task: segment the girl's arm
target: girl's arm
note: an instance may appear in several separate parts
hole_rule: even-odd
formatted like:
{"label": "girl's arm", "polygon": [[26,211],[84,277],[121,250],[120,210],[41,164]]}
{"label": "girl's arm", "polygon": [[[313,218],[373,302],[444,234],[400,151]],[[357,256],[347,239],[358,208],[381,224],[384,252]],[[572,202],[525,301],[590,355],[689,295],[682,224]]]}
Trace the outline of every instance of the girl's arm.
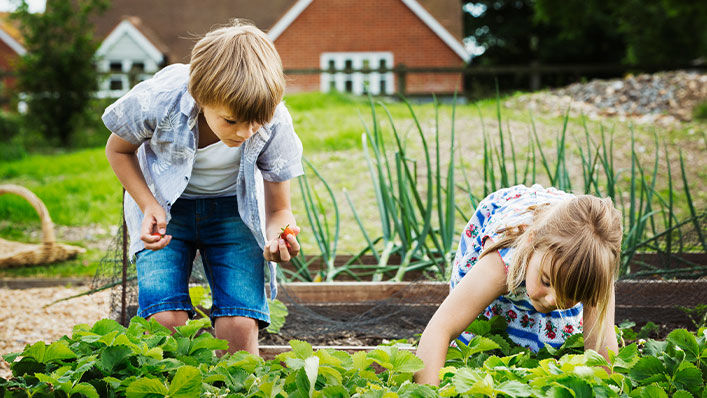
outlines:
{"label": "girl's arm", "polygon": [[[147,249],[158,250],[165,247],[171,240],[171,236],[165,235],[166,229],[166,214],[163,208],[157,201],[148,187],[139,165],[136,153],[139,146],[132,144],[115,134],[111,134],[106,145],[106,156],[114,172],[125,189],[136,202],[142,211],[144,216],[141,228],[141,238]],[[161,236],[151,235],[158,232]]]}
{"label": "girl's arm", "polygon": [[[614,353],[618,353],[618,345],[617,338],[614,326],[615,320],[615,291],[612,287],[612,291],[607,308],[605,319],[601,325],[597,324],[599,315],[596,307],[585,306],[583,312],[584,326],[583,324],[584,336],[584,343],[585,349],[592,349],[597,351],[609,361],[608,350],[612,350]],[[597,348],[597,340],[601,330],[603,333],[603,341]]]}
{"label": "girl's arm", "polygon": [[429,322],[422,334],[416,354],[424,362],[425,367],[415,374],[415,381],[421,384],[439,385],[439,372],[444,364],[450,342],[461,334],[479,314],[495,299],[506,292],[506,275],[504,265],[499,255],[495,253],[490,253],[480,259],[468,272],[442,303]]}
{"label": "girl's arm", "polygon": [[279,238],[282,229],[288,226],[296,233],[300,232],[291,210],[290,195],[290,185],[289,181],[277,182],[264,181],[266,223],[266,242],[264,250],[264,256],[267,261],[283,262],[288,261],[299,253],[300,247],[294,235],[287,235],[287,241],[290,245],[290,249],[287,248],[285,241]]}

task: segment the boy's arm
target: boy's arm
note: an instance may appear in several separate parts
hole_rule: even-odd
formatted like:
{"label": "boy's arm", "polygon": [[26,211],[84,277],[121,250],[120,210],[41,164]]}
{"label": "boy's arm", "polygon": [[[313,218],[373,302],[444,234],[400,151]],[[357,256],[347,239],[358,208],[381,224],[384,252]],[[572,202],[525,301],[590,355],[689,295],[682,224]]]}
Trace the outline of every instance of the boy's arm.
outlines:
{"label": "boy's arm", "polygon": [[468,272],[442,303],[429,322],[422,334],[416,354],[424,362],[425,367],[415,374],[415,381],[421,384],[439,385],[439,372],[444,364],[450,342],[466,329],[473,320],[495,299],[506,292],[506,277],[505,268],[500,256],[490,253],[480,259]]}
{"label": "boy's arm", "polygon": [[[614,326],[615,320],[615,291],[612,286],[612,293],[608,304],[605,318],[603,324],[598,325],[598,312],[596,307],[584,306],[583,315],[584,345],[586,349],[592,349],[597,351],[609,361],[608,350],[612,350],[615,354],[619,351],[617,338]],[[603,332],[603,341],[597,348],[597,339],[601,329]]]}
{"label": "boy's arm", "polygon": [[296,233],[300,231],[296,225],[296,221],[291,211],[290,190],[290,185],[289,180],[280,182],[273,182],[264,180],[265,207],[266,223],[266,242],[264,250],[264,256],[267,261],[283,262],[288,261],[299,253],[300,247],[294,235],[287,235],[287,242],[290,246],[289,250],[284,239],[278,239],[282,229],[288,226]]}
{"label": "boy's arm", "polygon": [[[163,208],[157,201],[147,185],[135,154],[139,146],[132,144],[115,134],[111,134],[106,145],[106,156],[114,172],[125,189],[137,203],[144,215],[141,231],[141,237],[147,249],[158,250],[166,246],[171,241],[171,236],[165,235],[166,229],[166,215]],[[151,235],[158,232],[161,236]]]}

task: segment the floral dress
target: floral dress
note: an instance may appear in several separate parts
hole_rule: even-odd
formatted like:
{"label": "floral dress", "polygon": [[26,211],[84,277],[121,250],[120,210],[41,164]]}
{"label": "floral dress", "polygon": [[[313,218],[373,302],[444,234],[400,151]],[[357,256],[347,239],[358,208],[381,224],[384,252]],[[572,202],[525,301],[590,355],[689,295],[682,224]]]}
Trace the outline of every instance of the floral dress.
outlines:
{"label": "floral dress", "polygon": [[[462,233],[458,249],[455,257],[450,284],[450,290],[455,287],[477,261],[486,240],[498,241],[503,236],[497,232],[507,227],[532,223],[533,213],[528,208],[533,205],[552,204],[569,199],[575,196],[553,188],[544,188],[537,184],[530,187],[519,185],[494,192],[480,202],[474,214]],[[508,322],[507,332],[513,341],[536,352],[546,344],[558,348],[570,335],[582,332],[582,322],[583,308],[581,302],[569,309],[553,311],[549,313],[541,313],[535,310],[530,301],[523,283],[515,293],[503,295],[494,300],[482,313],[488,318],[498,315],[503,316]],[[514,254],[514,247],[498,250],[507,271]],[[459,338],[467,344],[473,335],[465,331]]]}

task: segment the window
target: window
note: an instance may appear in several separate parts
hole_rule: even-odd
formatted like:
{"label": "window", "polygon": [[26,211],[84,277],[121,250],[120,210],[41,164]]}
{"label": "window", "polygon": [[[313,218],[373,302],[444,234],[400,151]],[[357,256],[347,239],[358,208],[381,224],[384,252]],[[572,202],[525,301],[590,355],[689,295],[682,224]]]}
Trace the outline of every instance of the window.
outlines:
{"label": "window", "polygon": [[111,61],[109,65],[109,70],[112,72],[122,72],[122,62],[120,61]]}
{"label": "window", "polygon": [[394,93],[394,77],[392,71],[384,71],[393,65],[393,54],[388,52],[356,52],[352,53],[323,53],[320,58],[320,68],[327,72],[321,74],[320,83],[320,89],[324,92],[335,91],[352,93],[356,95],[361,95],[369,92],[374,95],[389,95]]}
{"label": "window", "polygon": [[132,65],[132,70],[136,72],[140,72],[141,73],[145,71],[145,64],[142,62],[133,62]]}
{"label": "window", "polygon": [[111,78],[110,83],[110,90],[122,90],[123,88],[123,83],[122,79],[118,77],[113,77],[115,78]]}

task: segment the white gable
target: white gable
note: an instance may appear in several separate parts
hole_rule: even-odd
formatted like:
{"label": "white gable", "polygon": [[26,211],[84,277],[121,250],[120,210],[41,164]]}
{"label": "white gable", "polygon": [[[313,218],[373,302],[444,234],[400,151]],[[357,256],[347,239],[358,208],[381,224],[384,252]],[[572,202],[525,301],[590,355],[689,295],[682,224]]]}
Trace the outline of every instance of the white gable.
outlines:
{"label": "white gable", "polygon": [[130,59],[138,59],[152,62],[145,63],[150,64],[158,65],[162,63],[164,55],[131,23],[127,20],[123,20],[102,42],[97,52],[98,58],[119,60]]}

